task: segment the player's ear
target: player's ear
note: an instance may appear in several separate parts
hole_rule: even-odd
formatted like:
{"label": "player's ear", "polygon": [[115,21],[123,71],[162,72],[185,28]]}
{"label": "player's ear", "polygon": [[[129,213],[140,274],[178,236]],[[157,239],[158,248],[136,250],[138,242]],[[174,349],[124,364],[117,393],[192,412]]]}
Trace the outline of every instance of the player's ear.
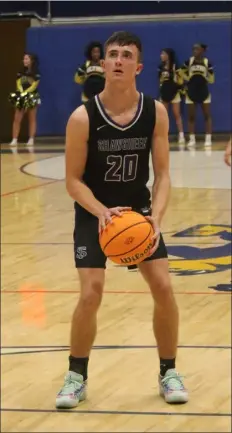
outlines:
{"label": "player's ear", "polygon": [[100,65],[105,71],[105,63],[104,59],[101,59],[100,61]]}
{"label": "player's ear", "polygon": [[139,63],[137,67],[136,74],[137,75],[138,75],[142,72],[143,68],[143,64]]}

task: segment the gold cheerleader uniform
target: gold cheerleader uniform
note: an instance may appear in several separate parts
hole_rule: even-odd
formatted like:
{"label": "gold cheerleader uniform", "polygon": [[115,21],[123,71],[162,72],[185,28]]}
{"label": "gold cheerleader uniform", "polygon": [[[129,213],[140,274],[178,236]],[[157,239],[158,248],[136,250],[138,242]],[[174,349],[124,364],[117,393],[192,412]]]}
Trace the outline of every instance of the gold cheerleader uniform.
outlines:
{"label": "gold cheerleader uniform", "polygon": [[172,103],[180,103],[181,99],[180,92],[181,94],[181,87],[183,83],[182,75],[180,73],[179,69],[176,69],[176,65],[174,64],[171,70],[167,68],[165,64],[161,63],[158,69],[159,80],[160,100],[161,102]]}
{"label": "gold cheerleader uniform", "polygon": [[89,60],[87,60],[82,66],[78,68],[75,74],[74,79],[76,83],[83,85],[82,102],[86,102],[91,98],[100,93],[104,88],[105,82],[104,71],[100,64],[101,63],[97,64]]}
{"label": "gold cheerleader uniform", "polygon": [[34,108],[41,103],[40,95],[37,90],[39,83],[40,79],[40,75],[38,71],[34,72],[30,71],[28,68],[24,68],[23,72],[19,72],[17,75],[16,86],[16,92],[12,92],[9,97],[10,102],[15,108],[22,109],[29,109]]}
{"label": "gold cheerleader uniform", "polygon": [[190,104],[197,103],[202,104],[211,103],[211,95],[208,88],[208,83],[213,84],[215,80],[214,72],[212,64],[209,62],[208,58],[205,57],[201,59],[195,59],[195,57],[191,57],[183,64],[182,69],[183,79],[187,82],[186,89],[186,98],[185,100],[186,104]]}

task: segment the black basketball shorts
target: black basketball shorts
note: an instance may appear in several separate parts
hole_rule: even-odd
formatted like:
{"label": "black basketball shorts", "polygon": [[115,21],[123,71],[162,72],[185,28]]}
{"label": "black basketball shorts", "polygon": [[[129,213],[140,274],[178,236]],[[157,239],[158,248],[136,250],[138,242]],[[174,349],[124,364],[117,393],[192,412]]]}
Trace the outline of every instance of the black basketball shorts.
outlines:
{"label": "black basketball shorts", "polygon": [[[74,255],[76,268],[106,268],[106,261],[107,259],[102,250],[99,243],[98,222],[98,219],[90,214],[86,214],[85,216],[76,213],[75,218],[75,226],[73,235],[74,245]],[[161,233],[159,245],[157,249],[153,255],[145,259],[144,261],[150,261],[155,259],[166,258],[168,257],[167,250]],[[130,267],[133,263],[129,264],[124,266]]]}

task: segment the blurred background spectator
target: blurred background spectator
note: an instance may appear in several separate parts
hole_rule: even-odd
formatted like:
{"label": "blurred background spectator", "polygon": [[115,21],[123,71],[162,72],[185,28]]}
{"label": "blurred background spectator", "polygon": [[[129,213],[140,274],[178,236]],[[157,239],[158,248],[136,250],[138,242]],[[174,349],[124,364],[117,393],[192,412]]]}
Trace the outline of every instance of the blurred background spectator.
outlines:
{"label": "blurred background spectator", "polygon": [[205,146],[211,146],[212,122],[210,111],[211,97],[208,86],[208,83],[213,84],[215,80],[213,66],[205,54],[207,47],[207,45],[200,43],[196,43],[193,47],[193,55],[187,60],[185,62],[182,68],[183,76],[187,83],[186,90],[186,96],[185,101],[188,107],[188,126],[190,137],[188,144],[188,147],[195,146],[196,142],[195,135],[195,122],[196,110],[197,104],[201,106],[205,121],[205,129],[206,133],[205,138]]}
{"label": "blurred background spectator", "polygon": [[29,139],[27,143],[29,145],[34,145],[34,140],[36,132],[36,128],[37,106],[41,104],[40,96],[37,89],[40,81],[39,65],[37,56],[34,54],[25,53],[23,59],[21,68],[17,74],[16,87],[16,91],[10,93],[9,100],[15,109],[12,131],[12,138],[11,145],[16,145],[17,143],[23,117],[26,113],[28,115],[29,125]]}
{"label": "blurred background spectator", "polygon": [[183,122],[182,122],[180,105],[181,99],[181,89],[183,84],[183,80],[181,72],[177,65],[175,51],[170,48],[164,48],[161,52],[161,63],[158,68],[159,81],[160,85],[160,99],[168,110],[170,103],[172,108],[179,134],[178,139],[178,144],[184,144],[185,142],[184,134],[183,129]]}
{"label": "blurred background spectator", "polygon": [[104,72],[101,63],[103,59],[103,48],[100,42],[93,41],[88,44],[85,50],[85,54],[86,60],[77,70],[74,78],[75,82],[83,86],[83,91],[81,97],[82,102],[85,102],[92,97],[100,93],[104,88],[105,81],[104,76]]}

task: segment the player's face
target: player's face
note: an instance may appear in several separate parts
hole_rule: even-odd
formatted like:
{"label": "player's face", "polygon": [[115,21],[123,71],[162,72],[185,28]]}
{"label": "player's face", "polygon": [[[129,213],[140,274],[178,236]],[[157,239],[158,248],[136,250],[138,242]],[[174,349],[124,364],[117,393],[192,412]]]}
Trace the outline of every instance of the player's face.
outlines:
{"label": "player's face", "polygon": [[100,48],[98,47],[94,47],[91,52],[91,57],[93,61],[99,61],[101,56]]}
{"label": "player's face", "polygon": [[23,62],[24,66],[26,67],[30,67],[31,65],[31,59],[29,55],[24,55]]}
{"label": "player's face", "polygon": [[139,53],[137,47],[134,45],[130,45],[120,46],[116,44],[113,44],[107,47],[105,58],[103,65],[105,72],[106,80],[121,84],[127,86],[134,82],[136,76],[142,71],[143,65],[139,61]]}
{"label": "player's face", "polygon": [[162,51],[160,57],[162,62],[167,62],[168,60],[168,55],[166,51]]}

